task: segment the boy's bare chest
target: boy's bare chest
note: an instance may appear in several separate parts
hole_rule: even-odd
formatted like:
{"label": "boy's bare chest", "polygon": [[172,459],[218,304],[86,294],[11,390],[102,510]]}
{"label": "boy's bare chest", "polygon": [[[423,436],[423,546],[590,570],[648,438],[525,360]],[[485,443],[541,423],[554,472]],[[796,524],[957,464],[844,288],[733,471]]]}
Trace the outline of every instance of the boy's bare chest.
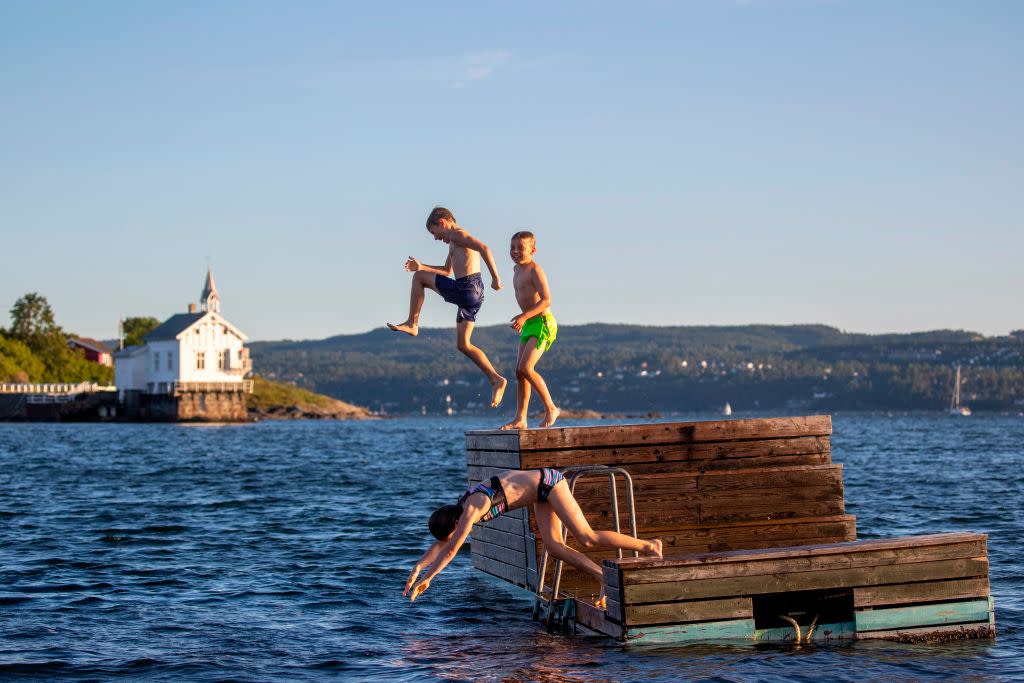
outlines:
{"label": "boy's bare chest", "polygon": [[454,245],[450,245],[449,250],[450,255],[453,260],[457,259],[463,261],[469,259],[475,252],[468,248]]}
{"label": "boy's bare chest", "polygon": [[532,268],[519,266],[515,269],[513,279],[513,285],[516,291],[531,290],[533,289],[532,275]]}

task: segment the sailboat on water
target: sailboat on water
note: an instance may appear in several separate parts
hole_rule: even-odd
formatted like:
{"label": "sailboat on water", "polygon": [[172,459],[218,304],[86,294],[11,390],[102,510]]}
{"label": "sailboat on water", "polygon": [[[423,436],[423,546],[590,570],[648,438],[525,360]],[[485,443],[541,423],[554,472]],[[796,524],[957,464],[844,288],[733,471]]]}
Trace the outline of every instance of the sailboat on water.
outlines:
{"label": "sailboat on water", "polygon": [[957,416],[969,416],[972,414],[970,407],[961,405],[961,366],[958,364],[956,368],[954,387],[949,414]]}

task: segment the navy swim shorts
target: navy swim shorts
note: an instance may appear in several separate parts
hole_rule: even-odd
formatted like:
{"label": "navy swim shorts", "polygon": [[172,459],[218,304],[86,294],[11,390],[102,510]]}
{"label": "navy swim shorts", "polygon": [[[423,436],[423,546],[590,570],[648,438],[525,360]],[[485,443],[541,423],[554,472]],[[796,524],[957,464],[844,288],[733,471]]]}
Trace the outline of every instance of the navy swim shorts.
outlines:
{"label": "navy swim shorts", "polygon": [[454,304],[458,307],[456,322],[468,321],[474,322],[484,300],[484,287],[480,273],[474,273],[467,276],[455,279],[439,275],[435,275],[435,285],[438,291],[446,302]]}

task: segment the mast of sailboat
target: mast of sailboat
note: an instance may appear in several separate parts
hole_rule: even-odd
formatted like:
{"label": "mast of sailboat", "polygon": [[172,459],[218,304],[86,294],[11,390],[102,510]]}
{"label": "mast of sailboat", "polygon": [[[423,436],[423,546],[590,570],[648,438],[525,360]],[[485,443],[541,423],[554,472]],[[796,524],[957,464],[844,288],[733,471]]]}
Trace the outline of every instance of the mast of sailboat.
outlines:
{"label": "mast of sailboat", "polygon": [[960,395],[961,373],[961,366],[958,364],[956,368],[956,373],[955,377],[954,390],[952,399],[951,410],[959,409],[960,405]]}

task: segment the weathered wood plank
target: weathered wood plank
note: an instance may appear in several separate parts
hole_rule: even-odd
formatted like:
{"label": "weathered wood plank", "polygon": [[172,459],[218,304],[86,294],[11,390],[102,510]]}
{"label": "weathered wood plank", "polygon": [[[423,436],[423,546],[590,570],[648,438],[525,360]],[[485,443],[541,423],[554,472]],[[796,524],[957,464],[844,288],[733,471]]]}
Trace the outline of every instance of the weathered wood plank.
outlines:
{"label": "weathered wood plank", "polygon": [[471,532],[471,536],[474,542],[481,541],[520,551],[525,551],[527,541],[523,533],[519,533],[509,532],[483,525],[474,525]]}
{"label": "weathered wood plank", "polygon": [[622,630],[619,625],[607,620],[604,612],[586,600],[576,600],[575,609],[576,618],[577,622],[590,629],[596,632],[616,638],[621,638],[622,634]]}
{"label": "weathered wood plank", "polygon": [[694,623],[682,625],[637,627],[625,630],[624,637],[629,645],[659,645],[703,641],[724,641],[740,639],[753,640],[755,628],[753,619],[739,619],[727,621]]}
{"label": "weathered wood plank", "polygon": [[[815,465],[758,470],[677,473],[652,475],[638,475],[634,480],[638,526],[647,530],[688,524],[747,519],[768,519],[772,517],[811,516],[842,514],[844,510],[841,465]],[[587,518],[609,519],[612,514],[607,481],[591,480],[576,487],[576,499]],[[620,494],[619,507],[621,517],[627,510],[625,496]]]}
{"label": "weathered wood plank", "polygon": [[[765,496],[744,499],[747,503],[719,498],[708,500],[700,499],[687,503],[669,498],[655,500],[637,501],[637,526],[640,536],[657,535],[664,531],[702,523],[707,524],[728,525],[732,523],[759,521],[766,522],[789,519],[843,515],[845,511],[842,497],[825,488],[808,489],[780,489],[765,492]],[[585,516],[594,528],[612,528],[611,508],[583,500],[579,505]],[[629,515],[621,508],[619,518],[624,529],[628,526]]]}
{"label": "weathered wood plank", "polygon": [[854,543],[843,543],[775,549],[770,551],[760,550],[740,550],[717,553],[711,553],[659,560],[626,558],[616,562],[625,568],[631,564],[643,564],[647,569],[719,562],[732,562],[750,559],[765,559],[865,552],[876,550],[953,544],[987,540],[987,534],[967,532],[951,532],[934,534],[862,540]]}
{"label": "weathered wood plank", "polygon": [[723,492],[728,493],[747,490],[759,490],[769,488],[789,488],[825,485],[832,482],[842,487],[842,464],[837,463],[824,465],[791,466],[767,469],[743,469],[732,471],[719,471],[700,473],[695,476],[698,491],[707,492]]}
{"label": "weathered wood plank", "polygon": [[[802,489],[779,489],[768,491],[761,498],[755,495],[730,497],[726,496],[710,497],[700,505],[699,520],[704,523],[746,520],[767,520],[793,517],[839,515],[845,513],[845,502],[841,491],[837,492],[831,487],[806,487]],[[767,498],[778,491],[790,491],[787,501],[775,501]],[[642,519],[638,513],[638,521]]]}
{"label": "weathered wood plank", "polygon": [[602,568],[605,586],[611,589],[617,589],[620,585],[620,576],[619,569],[616,567],[608,566],[606,563]]}
{"label": "weathered wood plank", "polygon": [[995,626],[991,621],[986,620],[981,622],[899,629],[895,630],[861,632],[856,634],[856,640],[891,640],[902,641],[910,639],[914,642],[939,642],[955,640],[976,639],[990,639],[996,637]]}
{"label": "weathered wood plank", "polygon": [[831,455],[827,453],[770,456],[734,459],[656,462],[615,465],[623,467],[633,475],[648,474],[660,474],[686,472],[699,473],[734,470],[741,467],[745,469],[769,469],[779,467],[809,465],[824,465],[831,464]]}
{"label": "weathered wood plank", "polygon": [[623,588],[625,604],[668,602],[689,599],[736,596],[833,588],[869,586],[933,580],[984,576],[988,574],[988,562],[985,557],[904,564],[787,573],[659,583],[627,585]]}
{"label": "weathered wood plank", "polygon": [[487,481],[493,476],[499,475],[507,470],[507,468],[492,467],[475,465],[469,465],[467,468],[467,488],[472,486],[482,481]]}
{"label": "weathered wood plank", "polygon": [[821,517],[800,517],[788,519],[757,520],[753,522],[738,521],[734,523],[660,531],[655,535],[663,541],[666,555],[675,555],[734,550],[835,543],[856,540],[856,523],[853,515],[834,515]]}
{"label": "weathered wood plank", "polygon": [[472,553],[477,554],[526,570],[526,561],[524,548],[515,549],[493,544],[478,540],[474,540],[472,544]]}
{"label": "weathered wood plank", "polygon": [[985,599],[879,609],[856,610],[854,614],[857,632],[880,631],[888,631],[929,626],[978,622],[989,620],[989,601]]}
{"label": "weathered wood plank", "polygon": [[519,469],[520,465],[520,457],[518,452],[482,450],[467,450],[467,465],[473,465],[499,468],[503,470],[512,469]]}
{"label": "weathered wood plank", "polygon": [[527,571],[523,568],[509,565],[477,553],[471,553],[473,567],[496,577],[523,587],[527,587]]}
{"label": "weathered wood plank", "polygon": [[[742,522],[734,526],[702,528],[696,527],[644,535],[650,537],[656,535],[662,539],[666,553],[702,553],[739,548],[756,548],[787,547],[817,543],[833,543],[854,540],[856,535],[855,519],[852,515],[790,520],[775,520],[768,522]],[[563,574],[564,591],[571,594],[580,589],[591,590],[592,582],[567,565]],[[570,534],[567,545],[581,552],[597,563],[613,561],[617,556],[614,550],[584,550]],[[613,587],[608,590],[617,590],[619,575],[618,568],[605,566],[605,584]],[[537,543],[537,553],[542,545]]]}
{"label": "weathered wood plank", "polygon": [[805,417],[753,419],[745,420],[661,423],[525,430],[518,433],[520,452],[527,451],[565,449],[582,449],[605,446],[639,445],[728,441],[748,439],[788,438],[831,435],[831,416],[810,416]]}
{"label": "weathered wood plank", "polygon": [[[750,490],[757,491],[781,487],[793,488],[842,483],[842,463],[819,465],[802,465],[765,468],[748,468],[702,472],[695,471],[639,474],[632,476],[634,491],[638,499],[644,495],[660,495],[666,492],[680,493],[703,492],[726,492]],[[574,495],[578,498],[599,498],[607,501],[609,496],[609,485],[607,475],[580,480],[575,484]],[[625,486],[624,478],[620,476],[615,479],[620,490]]]}
{"label": "weathered wood plank", "polygon": [[645,605],[625,605],[624,625],[628,627],[704,621],[719,621],[738,618],[753,618],[753,610],[752,599],[748,597],[734,597]]}
{"label": "weathered wood plank", "polygon": [[854,607],[857,608],[956,600],[986,597],[990,594],[989,577],[975,578],[856,588],[854,592]]}
{"label": "weathered wood plank", "polygon": [[569,467],[575,465],[620,465],[632,472],[635,465],[663,463],[681,467],[688,463],[698,466],[707,465],[718,461],[729,467],[743,467],[746,462],[759,459],[770,461],[783,456],[829,454],[831,446],[829,436],[806,436],[789,439],[758,439],[747,441],[722,441],[703,443],[692,443],[616,446],[543,451],[526,451],[521,454],[522,469],[537,467]]}
{"label": "weathered wood plank", "polygon": [[510,533],[523,535],[523,518],[506,515],[502,515],[492,520],[474,525],[474,530],[479,527],[487,527],[496,529]]}
{"label": "weathered wood plank", "polygon": [[511,451],[518,452],[520,444],[519,433],[515,431],[497,431],[490,430],[486,431],[465,432],[466,451],[478,450],[485,451]]}
{"label": "weathered wood plank", "polygon": [[[640,534],[644,537],[657,537],[662,539],[665,555],[706,554],[724,550],[799,546],[817,543],[833,543],[855,540],[855,518],[849,514],[836,516],[750,522],[745,521],[734,524],[701,526],[685,526],[679,529],[662,530],[656,533]],[[598,563],[616,558],[615,550],[584,550],[570,534],[567,539],[568,545]]]}
{"label": "weathered wood plank", "polygon": [[624,610],[621,602],[620,602],[609,595],[606,598],[606,609],[607,617],[616,621],[621,624],[624,617]]}
{"label": "weathered wood plank", "polygon": [[877,549],[839,554],[808,555],[776,558],[755,558],[725,563],[715,562],[688,566],[645,569],[642,565],[635,565],[628,569],[623,567],[622,579],[625,585],[674,581],[686,581],[737,576],[747,576],[864,567],[873,567],[985,556],[985,545],[980,540],[970,542],[912,547]]}
{"label": "weathered wood plank", "polygon": [[527,569],[535,574],[538,572],[538,563],[537,542],[535,537],[527,532],[525,532],[524,537]]}

